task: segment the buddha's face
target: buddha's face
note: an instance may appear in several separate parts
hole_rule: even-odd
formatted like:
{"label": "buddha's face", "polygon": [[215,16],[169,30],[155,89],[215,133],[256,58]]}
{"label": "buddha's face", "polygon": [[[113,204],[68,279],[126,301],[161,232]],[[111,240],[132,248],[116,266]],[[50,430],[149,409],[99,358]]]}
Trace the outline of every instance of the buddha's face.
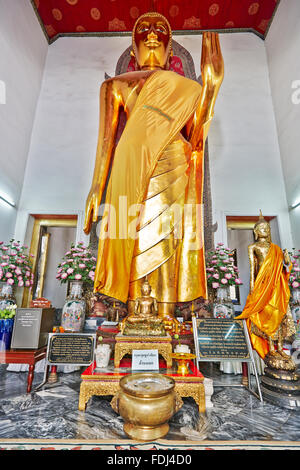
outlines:
{"label": "buddha's face", "polygon": [[257,224],[254,230],[255,237],[256,239],[263,238],[269,238],[270,236],[270,226],[268,222],[262,222],[258,224]]}
{"label": "buddha's face", "polygon": [[149,296],[151,292],[151,287],[148,283],[144,283],[142,286],[141,291],[143,296]]}
{"label": "buddha's face", "polygon": [[141,16],[136,23],[133,32],[133,51],[139,69],[154,69],[158,68],[165,69],[169,67],[169,62],[171,51],[171,30],[168,21],[161,15],[154,13],[150,13]]}

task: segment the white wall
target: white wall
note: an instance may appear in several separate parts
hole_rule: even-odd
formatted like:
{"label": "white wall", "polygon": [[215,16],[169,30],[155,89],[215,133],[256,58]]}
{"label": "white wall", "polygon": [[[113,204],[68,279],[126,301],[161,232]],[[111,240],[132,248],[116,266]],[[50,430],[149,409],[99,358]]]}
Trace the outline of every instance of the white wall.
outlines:
{"label": "white wall", "polygon": [[[0,104],[0,193],[5,193],[18,204],[22,187],[35,111],[40,89],[46,54],[49,47],[29,1],[25,0],[0,0],[0,80],[5,83],[6,93],[6,104]],[[17,210],[0,201],[0,240],[6,241],[13,237],[15,228]]]}
{"label": "white wall", "polygon": [[[300,5],[299,0],[281,0],[276,14],[266,40],[266,47],[270,73],[270,80],[281,155],[287,197],[289,205],[293,205],[296,201],[300,201],[300,85],[300,62],[299,58],[300,44]],[[300,207],[290,212],[293,239],[295,247],[300,248]]]}
{"label": "white wall", "polygon": [[116,62],[123,51],[128,45],[128,38],[62,38],[49,47],[41,93],[37,109],[28,161],[26,171],[16,231],[22,236],[28,212],[39,213],[61,213],[68,214],[75,213],[79,214],[77,241],[85,239],[80,221],[84,212],[85,202],[90,186],[93,174],[99,122],[99,91],[105,72],[114,76]]}
{"label": "white wall", "polygon": [[[24,232],[25,214],[44,211],[49,213],[83,211],[93,172],[99,120],[99,87],[104,78],[104,72],[113,75],[118,58],[130,43],[130,37],[116,38],[61,38],[49,47],[43,83],[34,125],[21,202],[21,210],[17,226],[20,233]],[[225,64],[225,77],[217,103],[214,118],[209,137],[212,191],[215,219],[220,223],[216,241],[227,241],[225,214],[258,215],[260,209],[267,215],[278,215],[280,234],[284,246],[290,246],[291,242],[289,222],[276,128],[270,89],[268,69],[264,42],[253,34],[239,33],[233,35],[221,34],[221,43]],[[176,36],[176,40],[189,50],[195,60],[196,74],[200,75],[201,36]]]}
{"label": "white wall", "polygon": [[279,148],[270,87],[268,67],[264,42],[252,34],[235,34],[233,35],[223,35],[221,39],[225,65],[225,76],[216,105],[215,117],[210,130],[209,141],[211,168],[212,192],[216,220],[218,221],[219,229],[216,235],[216,241],[224,241],[226,237],[226,215],[258,215],[260,208],[265,215],[278,215],[280,237],[283,245],[288,247],[292,244],[285,189],[283,179]]}

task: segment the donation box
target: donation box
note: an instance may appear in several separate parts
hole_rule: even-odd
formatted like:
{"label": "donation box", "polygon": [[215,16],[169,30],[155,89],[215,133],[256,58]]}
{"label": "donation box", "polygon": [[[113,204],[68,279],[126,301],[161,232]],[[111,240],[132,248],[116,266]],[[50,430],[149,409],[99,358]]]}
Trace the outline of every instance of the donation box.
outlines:
{"label": "donation box", "polygon": [[15,317],[11,345],[11,349],[38,349],[47,345],[48,339],[48,334],[52,333],[55,316],[55,308],[18,308]]}

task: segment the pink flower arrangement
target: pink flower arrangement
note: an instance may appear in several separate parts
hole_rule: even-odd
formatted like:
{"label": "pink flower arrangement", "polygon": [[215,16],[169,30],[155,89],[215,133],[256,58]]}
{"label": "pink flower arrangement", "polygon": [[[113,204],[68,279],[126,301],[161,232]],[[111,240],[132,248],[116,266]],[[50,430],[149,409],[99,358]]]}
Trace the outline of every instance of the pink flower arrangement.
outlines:
{"label": "pink flower arrangement", "polygon": [[206,256],[206,264],[207,280],[207,284],[214,289],[221,287],[236,285],[240,285],[243,283],[239,277],[239,273],[238,269],[234,264],[234,260],[232,252],[229,248],[224,247],[223,243],[218,243],[217,247],[213,250],[208,252]]}
{"label": "pink flower arrangement", "polygon": [[289,252],[292,264],[292,268],[289,280],[290,288],[292,289],[296,289],[300,288],[300,250],[295,250],[295,248],[294,247],[292,252]]}
{"label": "pink flower arrangement", "polygon": [[65,283],[69,281],[74,280],[82,281],[89,284],[94,284],[94,279],[96,264],[96,259],[93,255],[89,248],[84,246],[83,242],[79,242],[76,246],[73,243],[70,250],[66,252],[61,263],[58,265],[56,277],[61,283]]}
{"label": "pink flower arrangement", "polygon": [[30,288],[33,284],[32,261],[32,255],[26,254],[27,246],[21,244],[13,239],[11,239],[9,243],[0,242],[0,281],[5,282],[12,286],[21,287],[25,286]]}

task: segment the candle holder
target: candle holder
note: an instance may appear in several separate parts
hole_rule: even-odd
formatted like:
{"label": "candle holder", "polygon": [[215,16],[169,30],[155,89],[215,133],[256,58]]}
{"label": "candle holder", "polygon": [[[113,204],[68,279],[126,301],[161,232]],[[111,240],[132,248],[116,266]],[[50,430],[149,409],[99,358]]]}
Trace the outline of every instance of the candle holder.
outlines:
{"label": "candle holder", "polygon": [[186,353],[172,353],[172,358],[176,361],[178,366],[177,373],[179,375],[184,376],[189,375],[188,362],[196,358],[196,354]]}

